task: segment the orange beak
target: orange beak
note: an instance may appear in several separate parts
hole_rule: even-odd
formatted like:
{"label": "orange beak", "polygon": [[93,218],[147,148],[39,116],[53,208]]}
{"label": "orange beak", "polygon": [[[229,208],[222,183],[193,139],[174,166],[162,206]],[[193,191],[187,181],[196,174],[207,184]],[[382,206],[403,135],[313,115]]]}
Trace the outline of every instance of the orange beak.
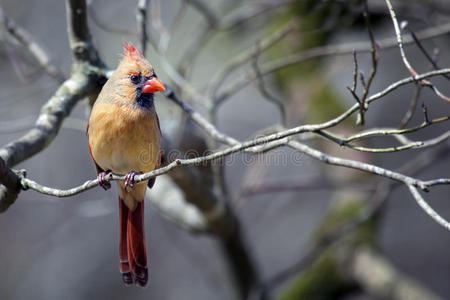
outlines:
{"label": "orange beak", "polygon": [[165,88],[163,84],[157,77],[153,77],[145,82],[143,87],[142,89],[142,93],[153,93],[161,91],[165,91]]}

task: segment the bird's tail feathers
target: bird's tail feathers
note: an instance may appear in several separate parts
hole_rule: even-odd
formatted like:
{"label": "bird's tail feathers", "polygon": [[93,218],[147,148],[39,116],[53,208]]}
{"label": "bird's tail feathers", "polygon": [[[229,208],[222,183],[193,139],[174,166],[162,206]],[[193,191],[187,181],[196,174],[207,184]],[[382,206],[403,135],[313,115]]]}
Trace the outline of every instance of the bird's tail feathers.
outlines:
{"label": "bird's tail feathers", "polygon": [[120,224],[119,243],[119,267],[125,284],[129,285],[133,283],[142,287],[146,286],[148,279],[147,257],[145,241],[144,220],[144,201],[138,201],[134,210],[129,209],[120,196],[119,199],[119,220]]}

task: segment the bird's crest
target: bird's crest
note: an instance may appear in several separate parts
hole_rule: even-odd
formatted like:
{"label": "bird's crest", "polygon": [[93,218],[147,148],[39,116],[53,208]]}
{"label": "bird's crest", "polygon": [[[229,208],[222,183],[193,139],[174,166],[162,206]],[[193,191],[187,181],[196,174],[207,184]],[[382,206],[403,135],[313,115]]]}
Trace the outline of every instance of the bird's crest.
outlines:
{"label": "bird's crest", "polygon": [[132,60],[136,60],[144,58],[143,54],[131,43],[128,42],[124,40],[122,44],[124,51],[124,58],[128,58]]}

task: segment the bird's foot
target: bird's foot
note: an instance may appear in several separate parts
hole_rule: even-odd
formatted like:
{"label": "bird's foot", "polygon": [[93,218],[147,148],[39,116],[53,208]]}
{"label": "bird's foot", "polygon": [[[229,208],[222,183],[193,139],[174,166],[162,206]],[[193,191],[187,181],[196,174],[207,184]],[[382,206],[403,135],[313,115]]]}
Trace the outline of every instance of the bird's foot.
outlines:
{"label": "bird's foot", "polygon": [[133,188],[135,183],[134,178],[138,173],[134,171],[130,171],[125,177],[124,182],[125,187],[129,186],[129,187]]}
{"label": "bird's foot", "polygon": [[111,188],[111,185],[109,176],[110,172],[108,171],[106,172],[101,172],[99,173],[97,178],[98,180],[99,186],[101,186],[105,191]]}

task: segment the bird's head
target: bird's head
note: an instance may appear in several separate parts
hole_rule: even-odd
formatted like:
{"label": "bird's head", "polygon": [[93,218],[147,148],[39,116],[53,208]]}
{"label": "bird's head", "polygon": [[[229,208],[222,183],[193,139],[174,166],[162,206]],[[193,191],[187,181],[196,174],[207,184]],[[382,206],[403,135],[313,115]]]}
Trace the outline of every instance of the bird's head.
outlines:
{"label": "bird's head", "polygon": [[153,94],[157,92],[166,90],[163,84],[158,78],[154,71],[152,66],[139,50],[133,45],[125,41],[123,45],[124,51],[123,57],[116,70],[114,76],[116,80],[115,84],[120,87],[122,99],[128,102],[132,102],[144,108],[151,108],[153,105]]}

